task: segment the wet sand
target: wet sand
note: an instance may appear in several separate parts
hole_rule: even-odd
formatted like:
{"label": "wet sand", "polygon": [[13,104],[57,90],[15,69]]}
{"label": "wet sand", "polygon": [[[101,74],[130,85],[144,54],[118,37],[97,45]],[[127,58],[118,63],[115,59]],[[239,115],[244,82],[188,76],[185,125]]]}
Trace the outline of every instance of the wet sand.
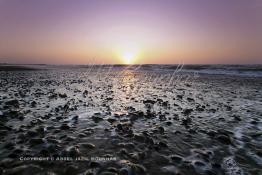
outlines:
{"label": "wet sand", "polygon": [[[0,174],[68,174],[131,175],[156,174],[179,174],[191,175],[198,174],[217,175],[228,174],[232,175],[241,174],[261,174],[262,160],[262,126],[261,122],[262,110],[262,78],[243,77],[224,75],[195,75],[190,73],[178,75],[168,71],[161,71],[125,70],[113,69],[109,72],[96,68],[91,70],[84,68],[71,68],[31,71],[0,71]],[[44,160],[39,160],[40,156]]]}

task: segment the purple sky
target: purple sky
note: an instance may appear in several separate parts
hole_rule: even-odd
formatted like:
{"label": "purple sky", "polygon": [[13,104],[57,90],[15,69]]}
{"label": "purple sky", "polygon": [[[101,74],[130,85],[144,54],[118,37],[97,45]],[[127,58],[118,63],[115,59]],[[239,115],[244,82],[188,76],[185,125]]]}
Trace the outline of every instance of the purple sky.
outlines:
{"label": "purple sky", "polygon": [[125,63],[125,57],[130,57],[133,63],[199,63],[220,63],[225,64],[262,63],[262,0],[256,0],[0,0],[0,62],[17,63],[36,63],[69,64],[106,63]]}

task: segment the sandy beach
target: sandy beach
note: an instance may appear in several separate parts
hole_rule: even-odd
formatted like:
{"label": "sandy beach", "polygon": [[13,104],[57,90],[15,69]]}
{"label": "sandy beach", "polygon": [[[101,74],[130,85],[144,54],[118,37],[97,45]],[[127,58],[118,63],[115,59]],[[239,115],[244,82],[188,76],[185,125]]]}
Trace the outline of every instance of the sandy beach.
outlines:
{"label": "sandy beach", "polygon": [[[228,174],[232,175],[243,174],[261,174],[262,157],[262,126],[261,122],[262,110],[262,78],[255,76],[247,76],[201,73],[198,68],[194,73],[170,68],[155,66],[134,67],[128,68],[126,66],[112,67],[108,66],[76,67],[57,67],[47,66],[43,69],[35,70],[28,68],[22,71],[20,67],[17,71],[7,69],[0,71],[0,174],[17,174],[21,175],[32,174],[47,174],[51,175],[60,174],[138,175],[151,174],[172,174],[191,175],[196,174],[217,175]],[[258,75],[262,75],[257,70]]]}

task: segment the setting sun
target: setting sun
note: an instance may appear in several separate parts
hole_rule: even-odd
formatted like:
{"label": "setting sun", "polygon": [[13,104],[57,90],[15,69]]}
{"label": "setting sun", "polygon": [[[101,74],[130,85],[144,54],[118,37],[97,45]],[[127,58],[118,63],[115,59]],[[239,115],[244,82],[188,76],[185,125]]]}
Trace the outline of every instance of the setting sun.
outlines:
{"label": "setting sun", "polygon": [[125,64],[132,64],[134,61],[134,54],[130,52],[125,52],[122,57],[123,57],[123,60]]}

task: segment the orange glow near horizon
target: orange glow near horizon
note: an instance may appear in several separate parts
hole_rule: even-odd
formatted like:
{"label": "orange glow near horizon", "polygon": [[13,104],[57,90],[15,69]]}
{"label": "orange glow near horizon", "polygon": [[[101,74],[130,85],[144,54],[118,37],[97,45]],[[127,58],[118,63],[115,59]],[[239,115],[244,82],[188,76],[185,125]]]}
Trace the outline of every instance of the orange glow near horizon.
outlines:
{"label": "orange glow near horizon", "polygon": [[262,17],[262,2],[256,1],[241,1],[237,0],[227,1],[216,0],[211,2],[190,0],[186,1],[176,0],[143,0],[121,1],[110,0],[102,1],[87,0],[69,1],[38,1],[30,0],[23,2],[16,0],[1,0],[0,11],[0,63],[66,64],[178,64],[182,62],[186,64],[253,64],[262,63],[262,52],[261,48],[262,42]]}

